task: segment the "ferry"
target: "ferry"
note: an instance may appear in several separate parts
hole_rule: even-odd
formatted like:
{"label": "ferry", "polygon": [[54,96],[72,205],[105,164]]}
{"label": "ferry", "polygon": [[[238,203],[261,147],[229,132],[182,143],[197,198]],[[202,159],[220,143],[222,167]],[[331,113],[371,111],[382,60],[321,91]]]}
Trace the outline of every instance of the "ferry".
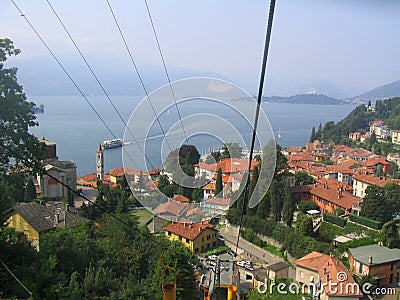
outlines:
{"label": "ferry", "polygon": [[108,149],[112,148],[121,147],[123,143],[122,144],[122,139],[114,139],[112,140],[107,140],[102,143],[102,148],[104,149]]}

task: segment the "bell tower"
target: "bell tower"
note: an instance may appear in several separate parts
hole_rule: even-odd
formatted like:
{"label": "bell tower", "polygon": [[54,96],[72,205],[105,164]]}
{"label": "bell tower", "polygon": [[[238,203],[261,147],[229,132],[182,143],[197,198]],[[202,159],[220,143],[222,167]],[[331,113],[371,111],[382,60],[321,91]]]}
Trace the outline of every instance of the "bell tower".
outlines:
{"label": "bell tower", "polygon": [[104,180],[104,152],[100,143],[97,151],[96,154],[96,175],[98,180]]}

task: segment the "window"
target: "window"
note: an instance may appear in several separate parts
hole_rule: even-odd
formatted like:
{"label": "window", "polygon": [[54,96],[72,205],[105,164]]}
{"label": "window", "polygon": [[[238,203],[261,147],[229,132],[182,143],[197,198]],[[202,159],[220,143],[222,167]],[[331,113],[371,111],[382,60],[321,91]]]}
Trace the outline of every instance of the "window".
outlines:
{"label": "window", "polygon": [[211,236],[212,235],[207,235],[207,240],[210,240]]}
{"label": "window", "polygon": [[304,272],[301,271],[300,274],[300,278],[303,279],[304,277]]}

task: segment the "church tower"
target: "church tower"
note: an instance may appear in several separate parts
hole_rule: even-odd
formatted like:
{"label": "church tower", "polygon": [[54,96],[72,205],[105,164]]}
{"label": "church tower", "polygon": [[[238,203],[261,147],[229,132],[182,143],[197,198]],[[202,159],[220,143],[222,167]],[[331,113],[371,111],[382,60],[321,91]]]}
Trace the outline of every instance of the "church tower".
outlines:
{"label": "church tower", "polygon": [[97,151],[96,154],[96,171],[97,179],[100,180],[104,180],[104,152],[101,145],[100,143]]}

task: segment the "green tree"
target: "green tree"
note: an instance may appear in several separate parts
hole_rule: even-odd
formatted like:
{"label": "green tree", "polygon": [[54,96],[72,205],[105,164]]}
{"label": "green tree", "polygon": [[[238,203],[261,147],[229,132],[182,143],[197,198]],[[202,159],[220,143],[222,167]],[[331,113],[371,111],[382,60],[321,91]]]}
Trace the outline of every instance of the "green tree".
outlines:
{"label": "green tree", "polygon": [[72,190],[68,190],[67,194],[67,198],[64,201],[64,203],[69,205],[70,206],[74,207],[74,196],[72,192],[70,191]]}
{"label": "green tree", "polygon": [[305,172],[296,172],[295,177],[295,179],[296,185],[311,184],[315,183],[314,182],[314,180],[312,176]]}
{"label": "green tree", "polygon": [[382,230],[384,238],[384,243],[386,247],[391,248],[399,248],[400,244],[399,235],[397,225],[399,221],[400,220],[393,220],[388,222],[383,225]]}
{"label": "green tree", "polygon": [[295,231],[300,234],[304,236],[312,236],[313,234],[313,222],[311,218],[306,215],[302,213],[299,213],[297,217]]}
{"label": "green tree", "polygon": [[270,196],[271,210],[271,212],[273,216],[275,222],[281,222],[283,203],[283,199],[280,190],[281,190],[279,182],[275,179],[273,179],[273,180],[270,187],[268,192]]}
{"label": "green tree", "polygon": [[18,55],[21,51],[15,48],[12,41],[7,39],[0,39],[0,144],[1,148],[0,155],[0,171],[9,171],[21,165],[25,165],[27,161],[40,167],[40,161],[44,156],[43,146],[35,136],[29,133],[28,128],[36,126],[35,117],[31,110],[35,103],[26,101],[26,96],[22,91],[22,87],[17,81],[17,67],[4,68],[4,63],[9,56]]}
{"label": "green tree", "polygon": [[[174,268],[176,272],[177,294],[177,299],[185,300],[186,299],[197,299],[196,284],[193,269],[193,265],[195,264],[194,257],[190,250],[179,241],[175,241],[171,242],[168,242],[168,246],[162,253],[162,265]],[[161,276],[163,268],[160,260],[156,263],[151,285],[152,295],[153,295],[152,299],[158,300],[162,300],[161,289]],[[166,272],[165,275],[166,282],[173,280],[171,274]]]}
{"label": "green tree", "polygon": [[340,208],[336,208],[333,212],[333,215],[337,216],[341,216],[345,214],[345,211],[344,210]]}
{"label": "green tree", "polygon": [[223,189],[222,178],[222,170],[220,167],[217,172],[217,175],[215,187],[215,196],[216,196],[220,193],[221,193]]}
{"label": "green tree", "polygon": [[36,198],[36,190],[32,179],[29,179],[27,183],[25,188],[24,197],[24,202],[33,202]]}
{"label": "green tree", "polygon": [[[193,165],[198,163],[199,161],[200,155],[198,151],[194,145],[183,145],[179,148],[175,149],[169,153],[166,159],[165,166],[168,171],[173,172],[177,170],[179,165],[180,166],[187,164]],[[188,158],[189,156],[188,161],[187,160],[187,156]]]}
{"label": "green tree", "polygon": [[222,149],[223,151],[221,155],[221,159],[230,158],[242,158],[242,152],[243,148],[241,147],[239,143],[225,143]]}
{"label": "green tree", "polygon": [[298,205],[299,210],[304,213],[305,213],[309,210],[319,210],[319,208],[317,204],[313,201],[312,200],[309,200],[305,201],[301,201]]}
{"label": "green tree", "polygon": [[388,215],[391,214],[400,212],[400,185],[399,185],[395,183],[389,183],[384,186],[385,198],[385,208],[387,212]]}
{"label": "green tree", "polygon": [[[247,204],[248,202],[250,207],[251,206],[255,206],[252,208],[248,207],[248,214],[251,215],[255,215],[257,210],[257,206],[254,205],[260,201],[259,193],[257,185],[257,183],[259,179],[259,167],[255,166],[252,172],[252,176],[250,181]],[[250,199],[252,199],[252,202],[250,202]]]}
{"label": "green tree", "polygon": [[312,128],[311,137],[310,135],[310,140],[308,141],[312,142],[315,141],[316,133],[314,125]]}
{"label": "green tree", "polygon": [[384,188],[375,185],[371,185],[367,187],[365,194],[366,194],[363,200],[363,205],[361,211],[361,216],[365,217],[381,222],[387,222],[391,217],[391,212],[387,209],[386,205],[385,192]]}
{"label": "green tree", "polygon": [[168,197],[173,197],[176,192],[176,186],[172,183],[170,181],[168,176],[166,175],[160,175],[158,179],[158,184],[157,188],[165,195]]}
{"label": "green tree", "polygon": [[377,138],[375,132],[372,132],[371,136],[369,140],[369,142],[371,146],[371,147],[377,143]]}
{"label": "green tree", "polygon": [[285,187],[282,212],[282,217],[283,221],[287,224],[287,226],[291,227],[293,222],[293,214],[295,209],[294,200],[293,200],[289,185],[287,182],[285,186]]}
{"label": "green tree", "polygon": [[271,206],[270,201],[269,194],[266,194],[260,202],[257,207],[256,215],[261,218],[269,218],[270,214],[270,210]]}

